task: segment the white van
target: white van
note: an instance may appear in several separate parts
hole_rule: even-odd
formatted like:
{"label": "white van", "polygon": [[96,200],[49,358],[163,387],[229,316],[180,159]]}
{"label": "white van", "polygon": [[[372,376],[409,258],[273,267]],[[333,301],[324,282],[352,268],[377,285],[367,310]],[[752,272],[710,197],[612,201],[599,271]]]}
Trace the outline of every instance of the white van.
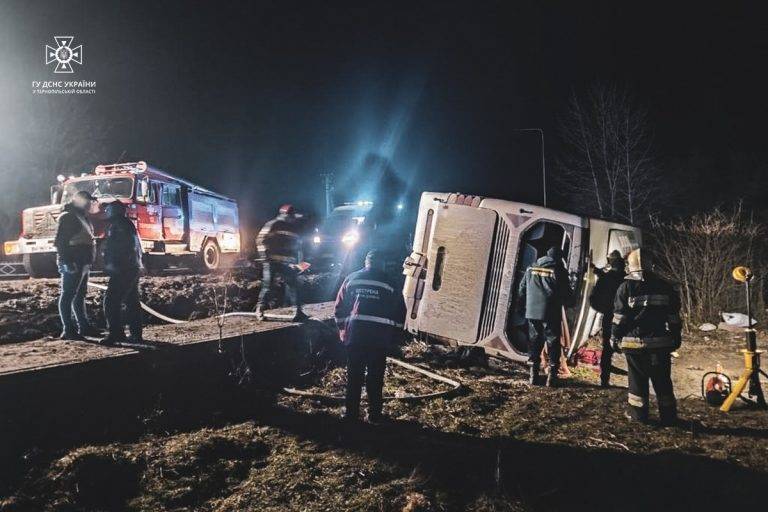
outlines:
{"label": "white van", "polygon": [[517,288],[526,268],[553,246],[562,247],[566,267],[577,299],[574,305],[563,312],[563,340],[570,358],[599,326],[599,314],[589,307],[588,297],[596,278],[589,270],[591,262],[600,267],[606,265],[607,254],[615,249],[626,255],[641,244],[641,230],[632,226],[579,216],[528,204],[459,194],[424,192],[421,197],[412,251],[403,264],[406,278],[403,292],[407,304],[406,329],[418,337],[439,340],[454,345],[481,347],[489,354],[520,361],[527,360],[528,339],[525,319],[519,315],[517,305]]}

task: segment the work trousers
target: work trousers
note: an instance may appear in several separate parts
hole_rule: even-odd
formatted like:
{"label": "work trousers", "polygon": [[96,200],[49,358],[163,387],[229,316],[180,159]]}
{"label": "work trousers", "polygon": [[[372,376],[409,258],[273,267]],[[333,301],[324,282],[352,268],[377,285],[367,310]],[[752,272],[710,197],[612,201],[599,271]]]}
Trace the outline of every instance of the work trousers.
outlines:
{"label": "work trousers", "polygon": [[109,280],[103,303],[106,320],[110,338],[120,339],[125,337],[124,328],[125,323],[122,317],[122,305],[126,306],[126,318],[132,340],[138,342],[142,340],[142,318],[139,294],[139,269],[129,269],[118,273],[111,274]]}
{"label": "work trousers", "polygon": [[671,377],[671,356],[669,350],[644,350],[625,352],[628,368],[629,389],[628,394],[628,400],[632,417],[641,421],[647,421],[649,406],[649,380],[653,385],[658,403],[660,419],[662,423],[670,423],[675,421],[677,417],[677,409]]}
{"label": "work trousers", "polygon": [[276,283],[281,277],[285,286],[285,299],[288,305],[294,304],[299,311],[303,306],[298,277],[298,272],[287,264],[279,262],[269,261],[263,262],[262,279],[262,285],[258,299],[257,306],[261,309],[269,309],[269,300],[274,296]]}
{"label": "work trousers", "polygon": [[355,418],[359,417],[362,386],[364,381],[368,400],[368,417],[376,417],[381,415],[383,406],[382,394],[386,364],[387,347],[384,343],[368,340],[358,340],[347,346],[347,383],[345,404],[347,417]]}
{"label": "work trousers", "polygon": [[603,313],[602,318],[601,334],[602,338],[602,350],[600,362],[601,378],[601,382],[608,384],[610,378],[612,362],[613,349],[611,345],[611,337],[613,321],[613,312],[609,313]]}
{"label": "work trousers", "polygon": [[541,353],[546,342],[547,347],[550,369],[554,371],[556,375],[560,365],[561,349],[561,324],[559,319],[550,321],[529,319],[529,362],[536,368],[540,367],[541,361]]}
{"label": "work trousers", "polygon": [[64,332],[70,334],[84,332],[90,328],[85,306],[85,301],[89,276],[90,265],[68,264],[59,263],[58,267],[61,278],[61,289],[58,304],[59,313]]}

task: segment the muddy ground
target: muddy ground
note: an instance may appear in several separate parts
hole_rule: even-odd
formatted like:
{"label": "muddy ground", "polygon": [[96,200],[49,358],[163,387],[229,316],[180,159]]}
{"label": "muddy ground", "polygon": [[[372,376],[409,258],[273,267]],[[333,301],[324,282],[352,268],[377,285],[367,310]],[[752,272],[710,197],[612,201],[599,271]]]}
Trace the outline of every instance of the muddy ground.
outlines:
{"label": "muddy ground", "polygon": [[[378,426],[341,424],[339,402],[271,393],[256,385],[231,388],[221,396],[205,397],[194,411],[161,402],[141,420],[146,430],[95,444],[84,440],[74,446],[26,450],[23,456],[1,462],[11,467],[12,477],[0,483],[0,511],[113,511],[372,510],[439,511],[446,510],[519,511],[582,510],[695,510],[749,506],[766,507],[768,474],[768,412],[750,410],[740,402],[729,415],[707,406],[699,397],[700,376],[720,363],[728,374],[736,376],[741,369],[741,334],[689,332],[673,368],[682,421],[676,428],[630,424],[623,416],[626,399],[623,357],[616,356],[615,388],[600,389],[594,368],[580,364],[559,390],[528,386],[524,367],[508,362],[463,357],[443,347],[411,341],[402,350],[402,359],[463,382],[464,388],[457,394],[424,401],[389,401],[385,410],[393,420]],[[260,282],[246,275],[146,277],[141,285],[148,303],[165,313],[187,319],[211,315],[226,286],[229,309],[253,310]],[[57,334],[55,280],[0,283],[0,330],[6,343]],[[449,387],[392,365],[387,374],[386,395],[403,397],[445,390]],[[346,374],[338,365],[323,359],[302,389],[323,395],[341,395]],[[317,296],[330,278],[314,276],[307,289]],[[91,292],[88,303],[97,319],[100,292]]]}
{"label": "muddy ground", "polygon": [[[144,276],[141,280],[141,290],[142,300],[157,311],[174,318],[189,320],[210,317],[219,309],[224,309],[224,297],[226,291],[226,311],[253,311],[261,285],[259,274],[245,270],[209,275],[186,274],[162,276]],[[57,302],[59,294],[59,281],[55,279],[22,279],[20,280],[0,281],[0,344],[27,341],[61,334],[61,325],[58,315]],[[302,277],[307,302],[315,302],[329,299],[337,276],[329,274],[309,274]],[[87,311],[95,325],[101,328],[105,327],[102,305],[104,291],[90,287],[86,302]],[[91,282],[104,285],[107,281],[106,277],[92,277]],[[145,313],[145,324],[159,323],[157,319]]]}
{"label": "muddy ground", "polygon": [[[689,393],[702,373],[720,361],[729,373],[736,373],[740,341],[728,333],[709,337],[688,338],[674,366],[683,422],[676,428],[630,424],[623,416],[626,394],[619,376],[613,389],[599,389],[593,367],[577,366],[563,388],[553,390],[527,385],[524,367],[511,363],[463,358],[441,347],[411,341],[403,350],[403,359],[463,382],[466,388],[457,395],[418,402],[390,401],[385,409],[393,420],[383,425],[347,425],[339,422],[339,403],[279,394],[270,407],[253,398],[258,390],[237,390],[237,400],[222,401],[221,409],[205,423],[188,423],[161,407],[148,419],[145,435],[108,444],[90,444],[57,450],[31,450],[19,460],[19,479],[0,488],[0,511],[37,510],[172,510],[176,511],[307,510],[395,510],[418,511],[459,510],[686,510],[765,505],[768,476],[768,412],[749,410],[741,404],[726,416]],[[399,367],[388,368],[386,395],[405,396],[443,390],[447,387]],[[332,365],[317,374],[305,389],[330,395],[340,394],[344,386],[344,371]]]}

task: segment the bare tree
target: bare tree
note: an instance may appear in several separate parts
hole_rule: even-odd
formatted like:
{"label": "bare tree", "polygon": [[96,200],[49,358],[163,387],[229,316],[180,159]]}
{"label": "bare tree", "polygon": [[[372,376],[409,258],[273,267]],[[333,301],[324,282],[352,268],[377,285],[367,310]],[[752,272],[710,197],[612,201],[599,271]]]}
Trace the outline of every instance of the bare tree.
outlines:
{"label": "bare tree", "polygon": [[562,194],[571,206],[586,213],[600,217],[637,223],[647,217],[659,202],[662,190],[660,175],[653,156],[653,139],[646,109],[638,104],[628,91],[617,87],[598,84],[591,87],[587,95],[583,99],[575,94],[571,98],[567,114],[561,121],[560,131],[566,148],[558,163],[559,171],[555,179],[563,186]]}
{"label": "bare tree", "polygon": [[679,283],[682,305],[682,312],[688,326],[704,322],[716,322],[721,311],[740,311],[743,306],[743,289],[731,278],[731,270],[738,265],[748,265],[758,277],[755,312],[761,318],[765,309],[765,282],[764,273],[766,250],[766,228],[739,204],[731,210],[725,210],[718,208],[682,219],[663,222],[652,218],[648,244],[656,256],[656,270],[669,280]]}

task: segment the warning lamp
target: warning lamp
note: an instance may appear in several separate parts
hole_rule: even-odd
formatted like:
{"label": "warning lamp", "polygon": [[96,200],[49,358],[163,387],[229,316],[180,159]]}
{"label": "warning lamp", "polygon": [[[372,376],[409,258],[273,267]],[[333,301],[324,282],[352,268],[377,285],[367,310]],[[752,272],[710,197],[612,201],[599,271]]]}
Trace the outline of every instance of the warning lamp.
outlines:
{"label": "warning lamp", "polygon": [[733,278],[737,281],[741,283],[746,283],[754,277],[751,271],[748,267],[742,266],[738,266],[733,269],[732,274]]}
{"label": "warning lamp", "polygon": [[63,175],[59,174],[56,179],[60,183],[64,182],[66,179],[67,178]]}

